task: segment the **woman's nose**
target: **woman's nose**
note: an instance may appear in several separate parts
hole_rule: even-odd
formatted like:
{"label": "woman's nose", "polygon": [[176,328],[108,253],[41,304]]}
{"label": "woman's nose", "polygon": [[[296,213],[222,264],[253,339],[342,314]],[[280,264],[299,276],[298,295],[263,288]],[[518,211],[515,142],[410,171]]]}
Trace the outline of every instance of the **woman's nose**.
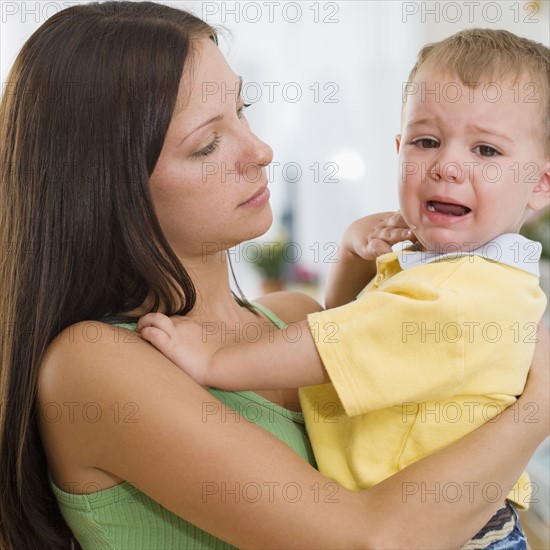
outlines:
{"label": "woman's nose", "polygon": [[253,137],[255,141],[254,148],[254,155],[256,158],[255,162],[259,165],[263,167],[268,165],[272,162],[273,158],[273,151],[271,147],[260,139],[253,133]]}

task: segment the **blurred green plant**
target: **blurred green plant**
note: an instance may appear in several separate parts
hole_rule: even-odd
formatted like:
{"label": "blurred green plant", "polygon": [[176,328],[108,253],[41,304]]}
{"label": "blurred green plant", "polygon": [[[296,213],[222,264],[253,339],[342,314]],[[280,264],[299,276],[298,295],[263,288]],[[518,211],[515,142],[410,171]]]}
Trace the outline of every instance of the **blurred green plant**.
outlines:
{"label": "blurred green plant", "polygon": [[530,217],[519,232],[524,236],[529,239],[540,242],[542,245],[542,249],[541,258],[550,259],[550,208],[546,208]]}
{"label": "blurred green plant", "polygon": [[286,246],[288,243],[286,236],[281,232],[275,240],[269,241],[262,243],[256,243],[258,246],[257,254],[251,259],[254,265],[261,275],[263,279],[273,281],[281,281],[285,279],[287,268],[287,259],[285,256]]}

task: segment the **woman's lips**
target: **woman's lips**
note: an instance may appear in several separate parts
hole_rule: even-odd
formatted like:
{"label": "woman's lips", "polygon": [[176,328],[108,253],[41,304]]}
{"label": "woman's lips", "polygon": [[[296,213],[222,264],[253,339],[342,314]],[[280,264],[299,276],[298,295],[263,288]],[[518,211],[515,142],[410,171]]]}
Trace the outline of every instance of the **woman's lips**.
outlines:
{"label": "woman's lips", "polygon": [[256,207],[261,206],[268,202],[270,197],[270,191],[266,185],[259,190],[250,198],[245,201],[238,206],[241,207]]}

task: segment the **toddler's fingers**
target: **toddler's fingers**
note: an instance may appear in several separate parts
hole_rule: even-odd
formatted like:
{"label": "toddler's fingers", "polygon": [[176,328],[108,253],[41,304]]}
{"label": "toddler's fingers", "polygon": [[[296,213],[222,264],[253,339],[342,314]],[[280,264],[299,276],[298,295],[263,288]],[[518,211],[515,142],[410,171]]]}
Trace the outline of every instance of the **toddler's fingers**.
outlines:
{"label": "toddler's fingers", "polygon": [[371,260],[379,256],[392,251],[391,246],[387,242],[382,239],[374,238],[369,241],[365,246],[361,248],[358,255],[366,260]]}
{"label": "toddler's fingers", "polygon": [[147,326],[143,327],[140,334],[142,338],[150,343],[160,351],[164,353],[169,349],[171,341],[170,336],[164,331],[154,326]]}
{"label": "toddler's fingers", "polygon": [[142,332],[144,328],[149,327],[155,327],[167,333],[167,334],[171,334],[175,327],[174,322],[168,317],[161,313],[155,312],[153,313],[149,313],[140,318],[138,322],[137,327],[138,332]]}
{"label": "toddler's fingers", "polygon": [[391,215],[386,221],[386,225],[392,227],[404,228],[408,228],[408,226],[403,217],[400,211],[397,211]]}
{"label": "toddler's fingers", "polygon": [[394,228],[386,227],[379,232],[377,238],[385,241],[390,244],[394,244],[401,241],[413,238],[415,236],[410,229],[406,228]]}
{"label": "toddler's fingers", "polygon": [[387,241],[380,239],[373,239],[370,244],[373,255],[377,257],[387,253],[393,252],[391,246]]}

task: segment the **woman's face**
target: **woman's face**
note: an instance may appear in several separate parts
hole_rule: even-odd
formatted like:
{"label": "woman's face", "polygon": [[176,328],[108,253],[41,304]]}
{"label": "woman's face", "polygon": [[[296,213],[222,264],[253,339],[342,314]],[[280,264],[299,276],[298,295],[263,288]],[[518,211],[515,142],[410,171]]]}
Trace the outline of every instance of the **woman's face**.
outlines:
{"label": "woman's face", "polygon": [[231,69],[215,44],[206,38],[196,44],[197,54],[191,56],[184,72],[175,111],[167,132],[160,156],[150,179],[150,186],[154,207],[165,236],[178,256],[185,258],[200,256],[233,246],[241,242],[262,235],[271,225],[272,217],[265,168],[272,160],[272,149],[252,133],[243,112],[243,102],[240,96],[241,80]]}

